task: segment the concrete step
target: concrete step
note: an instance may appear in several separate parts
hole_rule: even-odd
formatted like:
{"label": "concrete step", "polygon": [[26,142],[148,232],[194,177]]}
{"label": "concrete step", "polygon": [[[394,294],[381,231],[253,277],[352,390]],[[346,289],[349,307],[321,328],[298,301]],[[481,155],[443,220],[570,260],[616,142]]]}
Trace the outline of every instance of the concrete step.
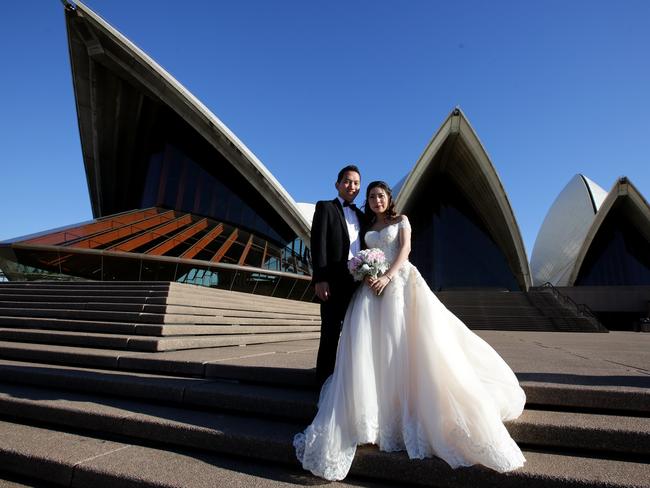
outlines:
{"label": "concrete step", "polygon": [[592,319],[583,316],[571,306],[567,305],[550,294],[535,292],[503,292],[476,290],[454,290],[435,293],[439,299],[451,310],[473,329],[516,330],[552,330],[570,332],[608,332]]}
{"label": "concrete step", "polygon": [[285,300],[281,303],[275,302],[270,302],[258,301],[258,296],[250,295],[247,300],[224,296],[216,298],[212,297],[202,298],[200,295],[192,294],[183,295],[175,294],[168,296],[167,304],[172,305],[199,307],[203,307],[208,306],[214,308],[219,308],[232,310],[255,311],[260,311],[276,313],[287,313],[297,315],[319,316],[320,312],[317,304]]}
{"label": "concrete step", "polygon": [[129,336],[113,334],[96,334],[79,332],[25,331],[5,329],[5,334],[0,331],[0,341],[12,341],[18,344],[24,344],[33,343],[44,346],[62,344],[82,348],[98,348],[112,350],[119,349],[154,352],[235,346],[242,346],[250,344],[259,344],[300,340],[316,339],[320,337],[319,327],[286,327],[280,332],[266,331],[275,326],[264,326],[262,330],[253,330],[249,327],[242,327],[242,331],[230,330],[226,333],[222,333],[218,335],[177,335],[161,337],[145,336]]}
{"label": "concrete step", "polygon": [[80,301],[77,296],[77,301],[20,301],[0,300],[0,315],[7,309],[27,310],[25,309],[36,310],[92,310],[105,311],[128,312],[166,313],[167,309],[166,304],[127,303],[94,301],[90,302]]}
{"label": "concrete step", "polygon": [[[650,418],[570,412],[526,410],[520,418],[505,424],[517,443],[532,446],[578,450],[615,452],[646,456],[650,454]],[[95,395],[37,388],[29,386],[0,383],[0,414],[33,420],[46,419],[50,422],[59,423],[54,419],[78,416],[76,423],[63,423],[80,428],[88,428],[94,416],[100,417],[104,408],[108,405],[114,407],[119,406],[123,411],[120,415],[130,417],[135,413],[151,412],[155,415],[160,406],[133,400],[118,400]],[[235,415],[249,414],[253,418],[270,419],[284,407],[293,403],[301,414],[309,413],[309,416],[297,415],[295,410],[286,411],[282,417],[298,425],[309,423],[316,408],[315,397],[307,398],[303,391],[303,405],[293,394],[294,402],[280,399],[280,394],[287,391],[255,388],[248,391],[240,385],[232,387],[211,383],[197,389],[205,395],[209,390],[212,395],[202,397],[211,401],[209,405],[200,405],[208,408],[212,415],[221,416],[225,409]],[[165,419],[188,418],[192,415],[187,407],[170,407],[166,401]],[[223,400],[219,398],[218,386],[226,390]],[[236,400],[237,396],[242,399],[243,409]],[[196,392],[197,388],[195,384],[192,389]],[[195,414],[201,417],[203,412]]]}
{"label": "concrete step", "polygon": [[[0,286],[0,303],[8,301],[20,301],[17,297],[22,297],[23,301],[31,302],[59,300],[69,302],[89,301],[96,302],[102,296],[107,297],[107,302],[114,303],[116,298],[121,297],[129,298],[129,303],[140,303],[150,297],[160,298],[167,297],[166,303],[181,306],[192,307],[223,308],[238,310],[247,310],[282,313],[297,315],[319,315],[318,304],[248,294],[173,283],[165,283],[152,287],[123,284],[109,284],[103,285],[95,283],[91,286],[74,285],[68,286],[58,284],[50,286],[46,282],[37,285],[9,286]],[[39,295],[49,299],[38,300]],[[30,297],[25,299],[26,294]]]}
{"label": "concrete step", "polygon": [[525,294],[512,294],[508,293],[498,294],[474,294],[468,295],[463,292],[435,292],[436,296],[445,304],[464,304],[469,305],[488,304],[519,305],[530,305],[530,302],[528,298]]}
{"label": "concrete step", "polygon": [[[295,318],[305,316],[319,320],[319,308],[290,305],[291,312],[276,312],[264,308],[263,304],[259,307],[264,311],[256,310],[248,310],[239,303],[222,300],[209,302],[201,298],[193,297],[185,298],[160,296],[156,297],[144,296],[140,297],[124,296],[109,296],[99,295],[93,296],[82,294],[80,295],[0,295],[0,307],[5,308],[16,307],[16,303],[23,304],[19,308],[51,308],[40,304],[43,303],[57,303],[60,308],[65,308],[67,303],[71,304],[67,308],[82,308],[75,304],[83,304],[86,309],[92,306],[98,308],[96,304],[101,304],[100,310],[111,310],[114,304],[146,307],[152,305],[167,306],[164,310],[170,313],[204,314],[210,313],[214,310],[228,310],[229,315],[240,314],[252,317],[259,316],[263,317],[271,315],[281,318]],[[247,308],[251,309],[250,302]],[[154,311],[152,308],[145,311]]]}
{"label": "concrete step", "polygon": [[10,317],[6,317],[0,316],[0,327],[9,328],[26,328],[50,330],[99,332],[104,333],[128,334],[130,333],[135,334],[138,328],[152,331],[149,335],[160,335],[160,333],[154,331],[160,331],[164,328],[163,324],[141,324],[130,322],[102,321],[90,320],[64,319],[37,317],[24,317],[20,316]]}
{"label": "concrete step", "polygon": [[[0,431],[12,429],[12,439],[26,437],[35,441],[22,442],[18,448],[0,450],[0,465],[11,463],[7,469],[18,474],[7,474],[8,482],[0,482],[2,488],[21,488],[25,487],[48,488],[59,486],[78,488],[199,488],[224,486],[246,488],[291,488],[319,483],[319,480],[295,466],[283,465],[245,458],[182,449],[166,450],[161,447],[144,446],[132,443],[127,439],[109,441],[78,432],[65,432],[49,431],[40,427],[3,422],[0,426]],[[356,479],[352,483],[344,482],[327,483],[332,488],[364,487],[369,488],[389,488],[383,483]]]}
{"label": "concrete step", "polygon": [[319,392],[312,389],[273,385],[263,385],[213,379],[182,377],[127,371],[114,371],[4,360],[0,360],[0,377],[7,383],[47,388],[54,388],[67,391],[100,394],[147,401],[161,401],[167,404],[174,404],[188,408],[200,408],[212,411],[219,410],[237,411],[241,413],[259,413],[262,408],[263,415],[278,418],[289,418],[305,422],[314,418]]}
{"label": "concrete step", "polygon": [[150,296],[146,295],[140,296],[125,296],[103,295],[86,295],[83,290],[75,294],[68,295],[16,294],[2,294],[2,290],[0,287],[0,303],[15,301],[26,303],[40,302],[75,303],[108,303],[140,304],[165,305],[167,302],[167,296]]}
{"label": "concrete step", "polygon": [[114,290],[129,290],[134,292],[143,291],[161,291],[168,292],[171,288],[170,283],[166,282],[151,283],[149,284],[142,282],[109,282],[91,281],[77,282],[71,281],[63,282],[41,281],[39,282],[6,282],[0,284],[0,291],[11,290],[29,290],[30,293],[39,293],[45,290],[52,290],[77,292],[80,290],[95,290],[99,291]]}
{"label": "concrete step", "polygon": [[[145,351],[159,351],[185,349],[193,349],[207,347],[217,347],[265,342],[259,340],[264,336],[271,334],[290,334],[311,332],[319,334],[319,326],[266,326],[213,326],[212,335],[178,335],[162,337],[148,337],[127,335],[29,329],[14,329],[0,328],[0,340],[31,343],[54,344],[88,347]],[[305,338],[315,338],[313,334]],[[251,337],[255,335],[261,337]]]}
{"label": "concrete step", "polygon": [[[51,287],[100,287],[115,286],[138,287],[168,287],[172,284],[176,285],[178,283],[166,281],[118,281],[120,280],[110,281],[82,280],[67,280],[63,281],[45,280],[33,280],[31,281],[17,281],[3,282],[0,286],[15,287],[40,287],[44,286]],[[177,285],[186,286],[194,286],[180,283]]]}
{"label": "concrete step", "polygon": [[155,336],[194,335],[210,335],[222,333],[231,333],[235,327],[249,328],[254,327],[265,331],[270,330],[274,327],[283,327],[287,326],[294,327],[301,331],[319,330],[319,324],[311,321],[255,320],[245,320],[225,319],[219,322],[223,325],[213,324],[147,324],[124,322],[60,319],[33,317],[0,317],[0,327],[8,329],[34,329],[114,334],[131,334]]}
{"label": "concrete step", "polygon": [[73,295],[82,291],[91,294],[113,294],[117,296],[158,293],[172,296],[197,297],[212,299],[227,298],[231,300],[240,300],[244,302],[250,301],[253,296],[257,302],[269,305],[278,305],[283,306],[288,304],[303,305],[317,307],[317,305],[305,302],[245,293],[170,282],[88,282],[30,282],[18,283],[14,282],[0,283],[0,295],[13,293],[24,294],[28,293],[32,295],[42,293]]}
{"label": "concrete step", "polygon": [[182,289],[178,291],[172,288],[169,293],[169,299],[174,301],[174,303],[197,305],[194,301],[199,300],[204,303],[218,303],[239,308],[256,310],[257,309],[280,311],[284,310],[288,312],[300,312],[304,310],[311,314],[319,314],[319,305],[315,303],[277,298],[260,295],[253,295],[245,293],[231,291],[207,289],[203,287],[194,287],[197,289]]}
{"label": "concrete step", "polygon": [[547,307],[537,308],[521,306],[513,306],[489,305],[459,305],[447,307],[453,312],[458,315],[471,315],[469,316],[483,315],[489,317],[505,317],[514,316],[521,317],[576,318],[576,311],[568,309],[555,307]]}
{"label": "concrete step", "polygon": [[[245,305],[221,301],[210,303],[194,299],[188,302],[181,303],[175,299],[170,300],[163,297],[140,300],[134,299],[129,303],[123,302],[127,298],[111,297],[56,297],[48,296],[46,301],[41,301],[34,297],[30,300],[8,300],[0,301],[0,315],[17,316],[48,316],[57,317],[61,314],[47,312],[47,310],[68,310],[65,316],[73,316],[75,311],[96,311],[105,313],[101,318],[112,317],[114,312],[123,312],[153,314],[174,315],[168,320],[205,320],[200,317],[243,317],[263,319],[278,319],[320,321],[320,314],[314,310],[287,307],[281,308],[267,308],[262,304],[249,303]],[[131,319],[126,315],[122,315],[115,318],[121,320]],[[60,302],[59,298],[66,298]],[[85,313],[80,315],[90,316]]]}
{"label": "concrete step", "polygon": [[159,313],[126,312],[114,311],[83,310],[69,309],[39,309],[26,308],[22,309],[0,309],[0,319],[11,317],[31,317],[80,320],[129,322],[150,323],[162,324],[165,320],[165,314]]}
{"label": "concrete step", "polygon": [[480,314],[462,313],[457,314],[457,316],[467,321],[471,321],[479,323],[488,323],[492,322],[509,323],[518,323],[530,325],[545,324],[552,324],[552,319],[548,317],[540,316],[514,315],[516,314],[509,315],[493,316],[488,316]]}
{"label": "concrete step", "polygon": [[[285,367],[295,354],[270,354],[258,353],[260,346],[249,346],[244,349],[222,348],[214,352],[205,349],[202,356],[192,351],[186,353],[148,354],[98,350],[85,350],[62,346],[46,348],[18,346],[11,348],[0,345],[0,377],[7,381],[45,387],[50,386],[98,393],[123,394],[133,398],[158,399],[157,392],[163,390],[168,398],[181,398],[185,401],[208,408],[226,408],[230,405],[237,405],[245,411],[253,412],[259,407],[257,398],[264,397],[265,409],[274,406],[276,415],[284,415],[288,412],[306,420],[314,417],[317,395],[314,369]],[[541,378],[537,381],[519,378],[526,394],[528,409],[583,411],[615,415],[625,412],[638,416],[648,416],[650,412],[650,391],[648,384],[630,376],[628,383],[615,386],[604,384],[582,385],[564,384]],[[226,381],[210,382],[210,386],[201,385],[200,393],[196,393],[197,378],[221,379]],[[42,363],[51,359],[70,366],[62,366]],[[175,388],[174,392],[168,390],[170,382]],[[193,378],[180,378],[184,374]],[[190,386],[195,390],[185,391]]]}
{"label": "concrete step", "polygon": [[6,324],[7,320],[15,318],[33,318],[101,322],[122,322],[152,324],[213,324],[217,325],[236,324],[244,325],[265,324],[276,324],[280,322],[291,322],[296,325],[313,325],[319,322],[316,317],[306,317],[289,319],[280,317],[265,318],[242,316],[235,314],[227,316],[221,315],[197,315],[137,312],[129,312],[109,310],[52,309],[36,308],[1,308],[0,313],[0,325]]}
{"label": "concrete step", "polygon": [[[69,484],[74,479],[80,480],[83,476],[76,472],[74,477],[63,461],[73,459],[70,464],[86,468],[99,458],[104,467],[130,465],[134,460],[129,448],[137,446],[138,441],[156,442],[159,447],[146,447],[173,454],[175,448],[182,447],[198,452],[208,451],[239,456],[297,467],[291,443],[292,437],[301,426],[292,423],[264,421],[252,418],[193,411],[187,412],[173,408],[122,401],[113,401],[97,404],[84,397],[52,399],[52,393],[22,400],[15,390],[13,403],[24,422],[29,417],[45,418],[59,426],[59,431],[23,423],[0,421],[0,434],[3,440],[0,450],[0,468],[21,474],[48,471],[38,468],[49,467],[48,479]],[[364,446],[358,450],[350,475],[403,483],[413,483],[428,486],[467,486],[535,486],[647,487],[650,476],[650,465],[643,462],[630,462],[571,454],[523,451],[528,461],[522,469],[503,475],[478,466],[453,471],[438,458],[415,461],[408,460],[404,453],[383,453],[373,446]],[[178,459],[176,452],[166,459]],[[118,452],[118,459],[107,459]],[[153,452],[147,452],[150,458],[157,457]],[[108,433],[113,440],[104,439]],[[2,408],[10,408],[3,401]],[[176,471],[181,469],[176,461]]]}
{"label": "concrete step", "polygon": [[494,322],[482,324],[474,324],[469,321],[462,320],[471,330],[501,330],[520,331],[543,332],[556,332],[557,328],[550,326],[532,325],[512,324],[494,323]]}
{"label": "concrete step", "polygon": [[16,288],[12,288],[0,286],[0,296],[7,297],[12,296],[29,294],[32,296],[77,296],[81,295],[86,296],[101,296],[136,297],[165,297],[169,294],[168,289],[161,288],[159,289],[147,289],[149,288],[134,289],[122,287],[116,287],[111,289],[97,288],[78,288],[74,289],[57,287],[45,288],[28,288],[24,287]]}
{"label": "concrete step", "polygon": [[488,304],[484,305],[453,305],[446,307],[457,315],[463,314],[473,316],[479,315],[503,317],[515,316],[522,317],[544,317],[544,315],[538,310],[529,306],[515,306],[505,305]]}
{"label": "concrete step", "polygon": [[122,435],[141,440],[250,456],[271,460],[291,461],[293,456],[291,441],[294,434],[300,431],[302,424],[289,421],[263,419],[241,415],[181,408],[126,399],[109,398],[92,395],[3,384],[0,388],[0,414],[5,418],[13,418],[29,422],[45,421],[52,426],[69,427],[116,435]]}

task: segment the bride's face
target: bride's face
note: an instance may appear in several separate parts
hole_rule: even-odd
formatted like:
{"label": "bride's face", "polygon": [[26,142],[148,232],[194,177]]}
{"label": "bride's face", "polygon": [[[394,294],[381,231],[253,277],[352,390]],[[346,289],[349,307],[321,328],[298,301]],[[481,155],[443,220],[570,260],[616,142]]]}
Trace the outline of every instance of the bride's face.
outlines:
{"label": "bride's face", "polygon": [[388,209],[389,203],[389,197],[385,190],[380,187],[376,187],[371,189],[368,195],[368,202],[371,210],[376,214],[382,214]]}

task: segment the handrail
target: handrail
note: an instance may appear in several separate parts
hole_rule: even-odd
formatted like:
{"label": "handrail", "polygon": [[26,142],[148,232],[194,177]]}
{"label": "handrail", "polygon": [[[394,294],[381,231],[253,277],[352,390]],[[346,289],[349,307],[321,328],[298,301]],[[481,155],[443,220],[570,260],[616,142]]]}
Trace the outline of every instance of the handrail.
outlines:
{"label": "handrail", "polygon": [[60,254],[79,254],[114,257],[132,260],[154,261],[165,262],[225,269],[288,278],[296,279],[306,281],[311,281],[311,275],[301,275],[288,272],[251,266],[239,266],[235,264],[223,263],[222,262],[216,263],[208,261],[165,256],[159,256],[128,252],[113,251],[107,250],[72,248],[48,245],[33,245],[13,244],[12,248],[17,249],[34,250],[56,252]]}
{"label": "handrail", "polygon": [[570,297],[563,294],[550,282],[545,282],[542,286],[542,288],[550,289],[554,296],[575,309],[578,314],[582,316],[591,318],[591,319],[595,320],[599,328],[606,329],[601,323],[599,319],[587,304],[578,304],[572,299]]}

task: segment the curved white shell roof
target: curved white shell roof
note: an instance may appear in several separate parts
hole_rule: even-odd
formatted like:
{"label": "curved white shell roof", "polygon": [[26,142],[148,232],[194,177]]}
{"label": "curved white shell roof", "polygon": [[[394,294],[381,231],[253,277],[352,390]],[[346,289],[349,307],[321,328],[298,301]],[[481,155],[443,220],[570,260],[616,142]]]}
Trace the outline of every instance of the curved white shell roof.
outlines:
{"label": "curved white shell roof", "polygon": [[311,228],[312,223],[316,205],[311,203],[299,202],[296,204],[303,217],[309,224],[310,228]]}
{"label": "curved white shell roof", "polygon": [[576,174],[568,183],[553,202],[543,222],[535,242],[531,258],[531,272],[534,286],[540,286],[547,282],[557,286],[567,286],[577,257],[598,211],[607,195],[606,191],[596,183],[580,174]]}
{"label": "curved white shell roof", "polygon": [[650,243],[650,205],[627,177],[620,177],[601,203],[597,213],[590,225],[576,256],[568,278],[568,286],[573,286],[577,279],[586,256],[599,230],[613,209],[620,205],[622,209]]}
{"label": "curved white shell roof", "polygon": [[[531,280],[527,256],[517,221],[502,183],[484,147],[463,112],[457,107],[452,111],[432,138],[411,171],[403,179],[398,182],[394,191],[396,207],[400,212],[407,208],[410,200],[417,191],[417,187],[429,168],[444,164],[443,172],[454,173],[456,180],[467,185],[467,193],[475,199],[477,207],[483,211],[492,236],[496,239],[522,289],[529,289]],[[459,138],[463,141],[463,156],[460,156],[449,166],[444,158],[438,163],[436,157],[448,139],[455,141]]]}

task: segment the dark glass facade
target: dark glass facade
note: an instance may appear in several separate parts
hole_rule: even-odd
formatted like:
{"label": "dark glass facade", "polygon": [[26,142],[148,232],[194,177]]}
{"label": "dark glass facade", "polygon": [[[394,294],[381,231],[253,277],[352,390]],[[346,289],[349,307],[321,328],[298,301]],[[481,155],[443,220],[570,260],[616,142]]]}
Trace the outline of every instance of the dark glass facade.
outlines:
{"label": "dark glass facade", "polygon": [[[213,219],[238,229],[236,236],[225,232],[216,238],[212,247],[223,244],[230,236],[234,241],[220,261],[228,263],[237,263],[250,238],[247,260],[245,264],[279,271],[311,274],[309,248],[278,214],[260,192],[236,170],[226,157],[208,142],[174,112],[161,104],[147,111],[151,114],[155,114],[146,131],[139,135],[142,146],[146,148],[136,164],[143,169],[133,173],[135,180],[131,186],[139,208],[157,207],[171,209]],[[209,253],[212,249],[206,249],[195,259],[210,259]],[[273,245],[264,252],[265,241],[269,241]],[[124,201],[125,206],[136,202]],[[144,105],[155,103],[149,99]],[[118,209],[124,211],[135,207]]]}
{"label": "dark glass facade", "polygon": [[650,285],[650,242],[642,234],[626,213],[623,206],[611,210],[603,222],[592,242],[586,255],[575,283],[576,286],[603,285],[607,286],[618,285]]}
{"label": "dark glass facade", "polygon": [[[264,216],[246,201],[257,193],[241,176],[230,174],[222,168],[221,178],[203,167],[178,148],[166,143],[161,151],[150,156],[140,207],[163,207],[205,216],[221,221],[228,222],[238,227],[249,229],[278,243],[285,243],[291,239],[292,233],[280,225],[278,230],[268,222],[269,218]],[[267,201],[260,202],[266,207],[270,207]],[[226,184],[220,180],[226,178]],[[267,208],[267,215],[272,212]]]}
{"label": "dark glass facade", "polygon": [[470,204],[471,199],[445,174],[431,174],[424,177],[422,185],[410,201],[406,211],[412,223],[413,230],[411,260],[418,268],[430,287],[435,290],[459,288],[500,288],[514,291],[520,289],[503,253],[497,244],[492,238],[477,213]]}

